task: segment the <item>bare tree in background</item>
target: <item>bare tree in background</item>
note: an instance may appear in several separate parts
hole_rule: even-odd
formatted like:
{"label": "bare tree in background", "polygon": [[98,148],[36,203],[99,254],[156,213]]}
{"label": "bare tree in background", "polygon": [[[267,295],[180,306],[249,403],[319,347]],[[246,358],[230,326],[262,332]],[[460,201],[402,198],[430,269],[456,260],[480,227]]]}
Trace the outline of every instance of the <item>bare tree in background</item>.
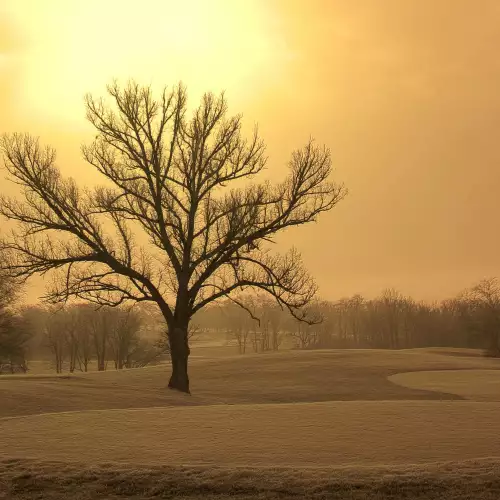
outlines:
{"label": "bare tree in background", "polygon": [[26,372],[27,368],[26,354],[27,350],[27,345],[31,337],[31,335],[12,308],[19,295],[20,289],[19,284],[0,271],[0,375],[5,371],[12,373],[19,371]]}
{"label": "bare tree in background", "polygon": [[92,312],[90,316],[91,335],[93,341],[94,353],[96,357],[98,371],[105,371],[107,367],[109,339],[114,327],[114,318],[109,307],[103,307]]}
{"label": "bare tree in background", "polygon": [[77,312],[76,318],[77,320],[77,332],[79,349],[78,352],[78,359],[81,371],[87,372],[94,354],[92,333],[93,333],[91,318],[94,311],[91,308],[90,304],[80,304],[76,306]]}
{"label": "bare tree in background", "polygon": [[408,308],[408,301],[401,293],[394,289],[390,288],[382,291],[381,295],[367,304],[368,310],[368,321],[371,332],[370,336],[372,340],[371,347],[397,349],[401,347],[404,342],[406,333],[404,329],[404,321]]}
{"label": "bare tree in background", "polygon": [[63,367],[67,352],[67,322],[65,316],[65,310],[54,306],[50,309],[45,317],[44,331],[45,337],[45,344],[53,356],[53,360],[56,373],[62,373]]}
{"label": "bare tree in background", "polygon": [[481,281],[476,285],[462,293],[459,297],[459,306],[461,310],[462,317],[471,332],[475,335],[480,337],[484,346],[487,354],[494,357],[500,357],[500,281],[496,278],[489,278]]}
{"label": "bare tree in background", "polygon": [[[316,321],[312,324],[300,320],[292,316],[288,319],[289,326],[288,328],[290,337],[294,339],[296,347],[300,349],[306,349],[314,346],[318,341],[319,326],[322,322]],[[307,307],[308,316],[323,319],[322,303],[318,301],[312,301]]]}
{"label": "bare tree in background", "polygon": [[[225,301],[225,303],[221,304],[220,313],[226,329],[227,339],[234,339],[237,344],[239,354],[245,354],[247,349],[247,345],[251,331],[253,331],[256,327],[256,320],[243,309],[236,304],[230,301]],[[247,308],[251,307],[253,303],[253,297],[240,297],[239,300],[243,302]]]}
{"label": "bare tree in background", "polygon": [[283,320],[283,311],[273,303],[268,304],[267,318],[271,332],[271,347],[273,351],[278,351],[283,339],[283,334],[282,329],[284,321]]}
{"label": "bare tree in background", "polygon": [[251,319],[245,318],[247,320],[242,322],[241,321],[234,325],[234,329],[232,333],[238,345],[238,350],[239,354],[245,354],[247,347],[248,339],[250,335],[251,331],[255,329],[255,325],[250,324]]}
{"label": "bare tree in background", "polygon": [[65,308],[64,314],[65,334],[65,338],[69,363],[69,369],[70,373],[74,372],[77,366],[77,362],[80,366],[80,344],[81,336],[79,330],[80,325],[77,308],[73,307]]}
{"label": "bare tree in background", "polygon": [[132,353],[140,341],[139,334],[141,326],[141,319],[137,311],[131,308],[126,309],[113,309],[112,322],[110,326],[109,339],[109,343],[113,356],[115,368],[119,370],[130,367],[131,363],[131,358]]}
{"label": "bare tree in background", "polygon": [[[60,278],[47,293],[45,300],[59,302],[75,297],[103,305],[116,306],[128,301],[157,303],[167,323],[172,365],[169,387],[189,393],[188,362],[189,353],[188,328],[191,317],[203,307],[224,296],[236,301],[233,292],[252,286],[266,292],[298,318],[305,319],[302,309],[314,296],[317,286],[303,267],[299,254],[294,250],[282,255],[270,252],[268,244],[281,230],[315,221],[319,214],[333,208],[345,195],[344,187],[330,182],[331,156],[328,148],[316,146],[312,141],[292,154],[286,179],[276,184],[254,181],[266,165],[265,147],[256,130],[248,141],[242,137],[240,116],[228,116],[225,95],[204,94],[200,104],[188,119],[186,91],[182,85],[162,92],[156,101],[151,89],[131,82],[123,89],[115,83],[107,88],[112,104],[86,96],[87,118],[98,132],[93,143],[83,147],[83,158],[101,173],[107,181],[106,187],[80,190],[73,180],[62,176],[55,164],[56,152],[28,135],[4,135],[0,147],[10,179],[23,188],[24,202],[4,196],[0,202],[0,214],[18,223],[18,228],[0,246],[9,253],[9,261],[2,266],[11,276],[25,278],[55,270]],[[150,241],[143,246],[135,236],[141,227]],[[240,180],[252,181],[241,187]]]}

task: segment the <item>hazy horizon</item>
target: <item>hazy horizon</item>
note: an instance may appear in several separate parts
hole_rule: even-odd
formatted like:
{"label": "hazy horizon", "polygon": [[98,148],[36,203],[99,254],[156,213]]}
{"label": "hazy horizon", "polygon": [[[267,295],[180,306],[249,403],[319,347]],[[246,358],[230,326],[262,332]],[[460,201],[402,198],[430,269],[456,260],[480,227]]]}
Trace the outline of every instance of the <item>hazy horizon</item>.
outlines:
{"label": "hazy horizon", "polygon": [[[370,298],[389,286],[417,299],[434,300],[448,297],[484,278],[500,274],[497,250],[500,237],[493,227],[498,211],[496,196],[500,188],[498,128],[500,100],[497,91],[500,69],[495,50],[500,41],[500,5],[493,0],[485,0],[478,6],[467,0],[422,0],[308,1],[289,0],[236,2],[192,0],[179,3],[144,0],[136,11],[132,2],[2,0],[0,8],[0,132],[30,132],[56,148],[62,172],[88,184],[99,180],[92,168],[81,160],[79,145],[93,136],[84,118],[83,96],[87,91],[101,97],[112,78],[133,78],[156,87],[183,81],[188,87],[191,105],[196,105],[202,92],[226,90],[231,114],[244,113],[244,125],[249,129],[257,122],[269,152],[268,175],[276,181],[284,171],[291,152],[312,137],[332,148],[336,181],[344,182],[350,191],[348,197],[315,224],[280,236],[284,248],[294,245],[299,249],[324,298],[333,299],[358,293]],[[42,291],[40,280],[28,290],[28,300],[33,302]]]}

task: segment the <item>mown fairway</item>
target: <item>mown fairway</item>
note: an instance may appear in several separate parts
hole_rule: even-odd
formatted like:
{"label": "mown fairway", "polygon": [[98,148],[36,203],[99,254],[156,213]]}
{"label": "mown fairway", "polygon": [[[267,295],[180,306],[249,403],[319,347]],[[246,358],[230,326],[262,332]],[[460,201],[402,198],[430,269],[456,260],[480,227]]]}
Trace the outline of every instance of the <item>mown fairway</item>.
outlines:
{"label": "mown fairway", "polygon": [[401,372],[477,369],[499,369],[500,364],[497,360],[471,356],[458,356],[421,350],[386,351],[380,350],[348,350],[296,352],[285,352],[274,354],[221,357],[219,350],[213,358],[210,348],[204,358],[201,352],[192,360],[191,373],[193,396],[186,396],[166,390],[169,366],[159,366],[127,371],[79,374],[68,377],[26,376],[0,378],[0,417],[27,415],[52,412],[193,405],[283,403],[335,401],[432,400],[452,400],[463,399],[459,395],[407,387],[391,382],[387,377]]}
{"label": "mown fairway", "polygon": [[362,465],[390,465],[473,459],[500,455],[500,403],[417,401],[354,402],[338,402],[256,405],[224,405],[137,410],[89,411],[8,419],[0,422],[0,432],[8,456],[18,458],[49,459],[93,463],[108,461],[127,463],[229,466],[277,466],[282,467]]}

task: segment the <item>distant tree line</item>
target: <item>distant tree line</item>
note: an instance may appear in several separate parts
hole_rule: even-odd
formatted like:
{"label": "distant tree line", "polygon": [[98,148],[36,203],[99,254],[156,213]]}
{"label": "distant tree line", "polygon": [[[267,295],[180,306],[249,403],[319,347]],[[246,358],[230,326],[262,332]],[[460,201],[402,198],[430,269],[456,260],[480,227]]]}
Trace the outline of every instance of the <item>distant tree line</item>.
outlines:
{"label": "distant tree line", "polygon": [[[188,331],[191,340],[201,333],[210,338],[225,338],[227,343],[236,346],[240,354],[276,351],[282,348],[312,349],[359,348],[399,349],[425,347],[454,347],[483,349],[486,355],[500,357],[500,281],[496,278],[484,280],[460,293],[456,297],[436,303],[419,302],[392,289],[386,289],[377,298],[369,299],[356,295],[335,301],[317,300],[309,305],[308,317],[319,320],[309,324],[294,318],[274,302],[261,295],[244,296],[245,309],[232,300],[224,300],[199,312]],[[50,360],[56,373],[80,371],[133,368],[149,365],[169,358],[168,330],[162,316],[155,308],[139,304],[132,308],[118,307],[96,307],[89,304],[70,304],[62,307],[36,305],[15,308],[15,300],[19,294],[19,286],[5,279],[0,279],[0,373],[20,373],[28,371],[28,360]]]}
{"label": "distant tree line", "polygon": [[24,373],[28,371],[29,365],[28,360],[45,360],[50,362],[57,373],[64,371],[88,371],[90,367],[103,372],[110,365],[117,369],[140,367],[161,360],[162,356],[168,352],[161,344],[160,340],[164,334],[165,328],[160,314],[153,308],[143,305],[132,307],[105,307],[97,308],[92,304],[78,303],[68,304],[63,307],[42,305],[22,306],[18,301],[21,290],[21,283],[0,274],[0,373]]}
{"label": "distant tree line", "polygon": [[30,332],[30,339],[26,346],[26,350],[30,358],[50,360],[57,374],[66,371],[72,372],[79,371],[86,372],[90,369],[104,371],[110,367],[118,370],[145,366],[159,360],[163,353],[157,346],[158,332],[162,326],[160,322],[152,321],[152,312],[139,307],[130,308],[120,307],[107,307],[97,308],[89,304],[73,304],[63,307],[54,307],[32,306],[21,309],[19,315],[26,331]]}
{"label": "distant tree line", "polygon": [[427,347],[460,347],[484,349],[486,355],[500,357],[500,281],[496,278],[484,280],[453,298],[436,303],[419,302],[392,289],[386,289],[375,299],[366,299],[359,295],[343,298],[337,301],[318,300],[309,305],[308,316],[322,319],[311,324],[300,321],[288,314],[273,302],[258,296],[245,298],[245,303],[251,306],[248,312],[229,300],[218,305],[218,314],[206,314],[205,319],[213,329],[225,331],[231,342],[236,344],[240,353],[277,350],[284,344],[300,349],[345,348],[368,348],[393,349]]}

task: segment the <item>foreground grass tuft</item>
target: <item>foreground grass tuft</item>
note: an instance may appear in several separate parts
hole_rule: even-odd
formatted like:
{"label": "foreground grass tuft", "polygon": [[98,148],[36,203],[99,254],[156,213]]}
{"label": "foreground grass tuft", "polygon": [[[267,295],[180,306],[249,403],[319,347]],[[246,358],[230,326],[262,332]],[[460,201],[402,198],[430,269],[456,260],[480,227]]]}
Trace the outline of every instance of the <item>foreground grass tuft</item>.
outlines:
{"label": "foreground grass tuft", "polygon": [[500,496],[500,460],[491,459],[400,467],[388,467],[286,468],[260,468],[154,467],[144,468],[109,463],[91,466],[68,465],[56,462],[43,462],[11,459],[0,461],[0,499],[31,500],[41,498],[49,500],[59,500],[70,498],[77,500],[130,498],[130,499],[179,498],[196,500],[201,499],[295,499],[300,498],[319,499],[368,500],[420,500],[445,499],[498,500]]}

